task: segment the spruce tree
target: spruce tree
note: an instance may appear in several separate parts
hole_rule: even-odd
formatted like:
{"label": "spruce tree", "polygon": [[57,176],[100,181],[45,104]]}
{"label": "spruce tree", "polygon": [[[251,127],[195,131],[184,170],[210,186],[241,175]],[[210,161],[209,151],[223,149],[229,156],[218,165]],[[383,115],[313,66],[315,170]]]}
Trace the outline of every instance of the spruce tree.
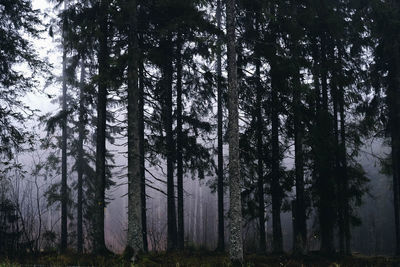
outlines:
{"label": "spruce tree", "polygon": [[239,161],[239,132],[238,91],[236,55],[235,18],[235,0],[228,0],[226,3],[226,20],[227,42],[228,76],[228,94],[229,128],[228,132],[229,136],[229,179],[230,201],[230,258],[234,265],[243,262],[242,222],[241,193],[241,185]]}

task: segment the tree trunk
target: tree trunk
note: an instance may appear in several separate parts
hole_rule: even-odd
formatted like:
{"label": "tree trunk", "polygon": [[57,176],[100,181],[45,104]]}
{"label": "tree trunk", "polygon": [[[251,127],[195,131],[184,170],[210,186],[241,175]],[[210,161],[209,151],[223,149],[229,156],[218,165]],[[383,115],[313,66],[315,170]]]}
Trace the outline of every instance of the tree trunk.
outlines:
{"label": "tree trunk", "polygon": [[138,67],[138,54],[137,21],[137,5],[136,0],[131,0],[128,2],[129,18],[128,51],[128,137],[128,239],[128,245],[134,250],[134,254],[136,254],[143,251],[142,215],[141,179],[140,156],[140,148],[139,144],[140,140],[139,133],[139,108]]}
{"label": "tree trunk", "polygon": [[[350,234],[349,229],[349,219],[347,218],[348,212],[347,207],[348,209],[347,186],[348,186],[347,179],[347,159],[345,139],[345,125],[344,102],[344,90],[342,85],[340,79],[332,79],[331,92],[333,100],[334,118],[335,151],[335,172],[338,185],[337,189],[338,209],[339,242],[339,250],[342,255],[346,254],[350,252],[349,241]],[[334,58],[334,48],[332,45],[330,51],[332,59]],[[339,56],[337,60],[340,61],[342,57],[341,51],[339,49]],[[341,73],[333,73],[338,77],[340,77]],[[339,81],[338,85],[335,81]]]}
{"label": "tree trunk", "polygon": [[[67,247],[67,216],[68,218],[67,209],[68,196],[67,183],[67,115],[66,117],[67,109],[67,71],[66,73],[67,55],[66,46],[65,41],[67,28],[66,15],[63,18],[63,66],[62,73],[63,77],[62,90],[62,110],[64,114],[64,117],[62,121],[62,165],[61,194],[61,242],[60,246],[61,252],[65,251]],[[64,10],[66,13],[68,6],[68,1],[64,1]]]}
{"label": "tree trunk", "polygon": [[[218,180],[217,184],[218,204],[218,240],[217,251],[225,251],[224,216],[224,191],[223,158],[223,122],[222,91],[222,51],[222,41],[220,36],[218,36],[217,53],[217,96],[218,100],[217,109],[217,121],[218,151],[218,166],[217,172]],[[216,13],[217,25],[218,29],[221,29],[221,15],[222,11],[221,0],[217,0],[217,8]]]}
{"label": "tree trunk", "polygon": [[351,247],[350,243],[351,239],[350,226],[350,206],[348,193],[349,189],[348,187],[347,160],[346,142],[345,115],[344,89],[345,88],[341,87],[340,94],[340,99],[339,104],[340,114],[341,146],[341,151],[342,155],[341,157],[342,161],[341,163],[342,171],[343,187],[344,217],[344,222],[345,248],[345,252],[347,255],[351,255]]}
{"label": "tree trunk", "polygon": [[[337,203],[338,211],[337,215],[338,217],[339,239],[339,250],[342,255],[346,254],[345,253],[345,235],[344,208],[345,204],[344,195],[344,186],[343,167],[342,165],[343,161],[342,157],[344,153],[341,153],[342,144],[339,141],[339,122],[338,113],[340,106],[339,107],[338,89],[336,88],[337,84],[331,84],[331,93],[333,100],[333,106],[334,114],[333,112],[334,130],[334,141],[335,161],[334,172],[336,177],[337,187]],[[330,82],[333,83],[333,80]]]}
{"label": "tree trunk", "polygon": [[80,84],[79,107],[79,115],[78,130],[79,134],[78,141],[78,176],[78,181],[77,185],[78,189],[77,217],[77,249],[78,253],[83,253],[83,173],[84,168],[83,164],[84,158],[84,153],[83,144],[85,137],[85,123],[86,125],[85,116],[85,94],[84,90],[85,80],[85,63],[82,57],[81,68]]}
{"label": "tree trunk", "polygon": [[[278,113],[279,99],[278,92],[281,85],[281,79],[280,75],[277,71],[277,51],[274,45],[272,53],[270,74],[271,76],[271,117],[272,147],[272,166],[271,173],[272,177],[271,182],[272,206],[272,217],[273,239],[273,253],[283,253],[283,243],[281,223],[280,212],[281,214],[282,194],[282,190],[280,184],[280,162],[279,139],[279,111]],[[275,45],[277,42],[276,29],[272,28],[272,39]],[[275,7],[271,6],[271,14],[275,14]],[[271,26],[275,28],[275,25]]]}
{"label": "tree trunk", "polygon": [[304,168],[303,145],[303,139],[304,133],[301,104],[301,86],[300,79],[298,71],[297,74],[294,78],[295,85],[293,89],[294,115],[294,128],[295,150],[295,171],[296,191],[295,210],[296,218],[296,222],[294,236],[294,243],[295,241],[294,249],[295,253],[303,254],[307,246],[307,235],[306,212],[305,200],[304,191]]}
{"label": "tree trunk", "polygon": [[229,175],[230,197],[230,259],[235,264],[241,264],[243,260],[242,221],[241,188],[239,153],[239,115],[237,79],[237,70],[235,36],[235,0],[227,0],[226,5],[226,26],[227,32],[228,80],[229,118]]}
{"label": "tree trunk", "polygon": [[400,255],[400,216],[399,212],[400,206],[400,140],[400,67],[398,62],[400,59],[400,46],[397,40],[393,45],[393,52],[391,56],[389,75],[389,83],[388,94],[390,113],[391,146],[392,148],[392,160],[393,182],[394,205],[396,236],[396,255]]}
{"label": "tree trunk", "polygon": [[[307,225],[304,182],[304,157],[303,153],[304,131],[304,119],[302,107],[302,89],[300,67],[301,69],[300,61],[302,60],[301,49],[298,38],[294,34],[294,39],[292,45],[294,60],[296,60],[296,71],[293,77],[293,101],[294,131],[295,153],[295,175],[296,197],[292,204],[292,213],[294,213],[293,238],[293,250],[294,254],[305,254],[307,246]],[[299,16],[298,11],[299,7],[297,3],[293,6],[294,16],[298,24]]]}
{"label": "tree trunk", "polygon": [[164,49],[166,55],[163,68],[163,114],[164,126],[166,133],[166,141],[167,165],[167,226],[168,230],[167,237],[167,250],[171,251],[177,249],[177,236],[176,213],[175,204],[174,181],[174,177],[175,147],[173,135],[173,114],[172,107],[173,103],[172,98],[172,91],[173,69],[171,56],[173,52],[170,35],[167,40],[163,40],[161,45]]}
{"label": "tree trunk", "polygon": [[282,190],[280,186],[280,174],[279,135],[279,127],[278,100],[278,90],[276,78],[276,74],[272,74],[275,72],[271,67],[271,81],[272,87],[271,98],[272,112],[271,116],[272,126],[272,168],[271,172],[272,178],[271,186],[272,202],[272,210],[273,244],[273,251],[276,253],[283,253],[283,247],[282,232],[280,214],[281,210],[282,194]]}
{"label": "tree trunk", "polygon": [[265,215],[264,184],[263,161],[263,139],[262,141],[263,133],[263,129],[264,121],[262,115],[262,97],[263,89],[261,85],[261,77],[260,72],[261,62],[257,58],[256,65],[256,77],[257,81],[256,104],[257,127],[256,131],[257,145],[257,172],[258,180],[257,182],[258,208],[259,234],[260,234],[259,241],[259,248],[262,253],[266,253],[266,244],[265,221]]}
{"label": "tree trunk", "polygon": [[109,51],[107,41],[108,27],[108,23],[107,19],[108,15],[108,0],[102,0],[100,4],[99,21],[100,30],[98,34],[99,42],[99,52],[98,56],[99,68],[98,91],[97,110],[97,120],[96,143],[96,179],[95,194],[96,204],[95,213],[94,238],[93,243],[95,252],[100,254],[106,251],[104,235],[104,219],[105,197],[106,167],[106,117],[107,95],[107,87],[109,63]]}
{"label": "tree trunk", "polygon": [[[145,131],[144,119],[145,121],[144,112],[144,66],[142,52],[139,57],[139,118],[139,124],[140,160],[141,194],[141,199],[142,208],[141,206],[142,214],[142,221],[143,243],[143,248],[144,252],[148,252],[147,227],[146,197],[145,164],[145,136],[144,129]],[[142,45],[140,38],[140,46],[139,50],[141,51]]]}
{"label": "tree trunk", "polygon": [[177,242],[179,250],[184,248],[184,214],[183,181],[183,177],[182,140],[182,103],[182,57],[181,59],[182,41],[179,35],[178,40],[176,55],[177,81],[176,87],[177,91],[177,126],[176,130],[177,134],[177,151],[176,155],[177,163],[177,187],[178,203],[177,201],[178,209],[178,238]]}
{"label": "tree trunk", "polygon": [[333,234],[335,218],[335,212],[334,201],[335,197],[334,188],[334,184],[332,174],[332,139],[333,141],[332,130],[333,126],[331,117],[329,113],[328,98],[328,87],[327,80],[328,76],[327,72],[326,49],[326,36],[321,37],[321,51],[322,69],[321,74],[322,96],[322,103],[319,118],[319,122],[318,124],[320,136],[319,137],[321,142],[317,144],[319,153],[316,156],[320,162],[319,169],[318,193],[320,198],[319,202],[319,214],[321,237],[321,251],[325,253],[330,254],[334,252],[333,238]]}

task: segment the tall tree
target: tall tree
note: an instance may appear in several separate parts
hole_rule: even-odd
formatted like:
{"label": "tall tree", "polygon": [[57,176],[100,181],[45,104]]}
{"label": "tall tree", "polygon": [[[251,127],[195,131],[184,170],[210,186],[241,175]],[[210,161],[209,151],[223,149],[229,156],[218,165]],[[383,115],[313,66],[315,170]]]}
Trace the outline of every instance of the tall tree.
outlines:
{"label": "tall tree", "polygon": [[339,93],[340,100],[339,98],[340,127],[340,142],[341,164],[341,174],[343,183],[342,187],[343,191],[342,196],[343,194],[343,221],[344,227],[343,227],[345,242],[344,247],[345,245],[344,251],[347,255],[351,255],[351,247],[350,240],[351,242],[350,229],[350,220],[351,212],[350,214],[349,184],[347,155],[346,140],[346,128],[345,123],[346,125],[345,104],[345,94],[344,89],[341,85]]}
{"label": "tall tree", "polygon": [[304,186],[304,170],[303,139],[304,131],[302,123],[301,98],[301,86],[299,74],[294,77],[293,99],[294,109],[294,128],[295,150],[295,174],[296,194],[295,217],[296,221],[294,237],[294,247],[296,251],[303,254],[306,247],[307,234],[306,215],[305,197]]}
{"label": "tall tree", "polygon": [[258,178],[257,183],[258,207],[259,233],[260,234],[259,241],[259,245],[261,253],[266,251],[266,244],[265,221],[265,209],[264,186],[264,169],[263,164],[264,158],[263,143],[263,139],[264,123],[262,102],[263,98],[263,89],[261,81],[261,61],[258,57],[256,60],[256,66],[255,75],[257,80],[256,97],[256,107],[257,127],[256,131],[257,147],[257,174]]}
{"label": "tall tree", "polygon": [[243,260],[242,221],[241,189],[241,185],[239,159],[239,121],[238,102],[239,98],[237,80],[237,71],[235,35],[235,13],[235,0],[227,0],[226,5],[226,20],[227,42],[228,76],[228,96],[229,106],[228,104],[229,117],[228,121],[229,125],[229,178],[230,200],[230,259],[235,264],[241,264]]}
{"label": "tall tree", "polygon": [[[396,237],[396,255],[400,255],[400,66],[399,62],[400,58],[400,37],[396,34],[393,39],[386,36],[385,45],[387,46],[386,49],[390,54],[390,58],[387,59],[388,65],[388,78],[387,93],[389,112],[388,117],[391,142],[391,149],[393,180],[393,187],[394,201],[395,215]],[[400,10],[400,5],[391,7],[395,10]],[[389,31],[384,33],[390,35]]]}
{"label": "tall tree", "polygon": [[67,227],[67,219],[68,215],[67,204],[68,199],[67,178],[67,119],[66,115],[67,109],[67,54],[66,41],[65,41],[67,29],[68,26],[66,13],[68,8],[68,1],[64,1],[64,10],[62,30],[63,45],[62,70],[62,111],[64,115],[62,122],[62,140],[61,144],[62,154],[62,163],[61,196],[61,241],[60,248],[63,253],[67,247],[67,234],[68,236]]}
{"label": "tall tree", "polygon": [[273,240],[273,250],[275,253],[279,253],[283,252],[283,244],[281,223],[280,212],[281,214],[282,196],[282,189],[280,183],[280,159],[279,136],[280,119],[279,118],[279,91],[284,89],[284,84],[282,81],[282,72],[279,68],[280,66],[278,52],[276,48],[279,39],[277,35],[278,26],[277,21],[277,16],[278,16],[275,4],[271,6],[271,12],[272,16],[271,20],[271,41],[273,44],[271,47],[271,56],[270,61],[271,69],[270,73],[271,81],[271,133],[272,151],[271,174],[272,216]]}
{"label": "tall tree", "polygon": [[[0,58],[0,172],[2,184],[0,191],[1,199],[2,212],[1,239],[0,252],[7,256],[11,255],[11,248],[20,239],[21,231],[19,227],[20,215],[16,216],[18,211],[13,203],[5,197],[7,194],[7,187],[4,185],[6,170],[12,166],[12,159],[23,149],[26,144],[30,144],[33,140],[33,134],[26,125],[27,120],[33,117],[34,113],[22,98],[28,93],[34,91],[36,85],[38,75],[45,74],[49,66],[42,60],[34,49],[33,40],[40,37],[42,23],[40,19],[40,10],[35,10],[32,6],[32,1],[24,0],[7,0],[0,3],[0,45],[1,49]],[[4,238],[4,234],[11,232],[13,232],[14,237],[10,239]],[[20,171],[22,166],[13,166],[13,170]],[[21,68],[21,66],[27,66],[27,68]]]}
{"label": "tall tree", "polygon": [[176,83],[177,99],[177,109],[176,111],[177,115],[176,138],[177,147],[176,151],[177,169],[177,191],[178,197],[177,201],[178,211],[178,237],[177,244],[179,249],[184,249],[184,209],[183,186],[183,157],[182,153],[183,149],[182,144],[182,114],[183,105],[182,100],[182,55],[181,57],[182,49],[182,43],[181,36],[178,32],[177,48],[176,53],[176,65],[177,79]]}
{"label": "tall tree", "polygon": [[[223,99],[222,76],[222,39],[220,35],[218,35],[217,52],[217,102],[217,134],[218,142],[217,146],[218,154],[218,159],[217,174],[218,178],[217,184],[218,206],[218,242],[217,249],[224,252],[225,248],[224,219],[224,191],[223,150],[223,107],[222,103]],[[222,9],[221,0],[217,0],[217,8],[216,13],[217,25],[218,29],[221,29],[221,23]]]}
{"label": "tall tree", "polygon": [[139,98],[138,75],[138,63],[139,51],[138,38],[137,5],[136,0],[129,0],[127,6],[127,11],[129,15],[128,51],[128,136],[128,245],[133,249],[135,254],[144,250],[143,249],[142,216],[141,178],[140,153],[139,111]]}
{"label": "tall tree", "polygon": [[399,62],[400,58],[400,43],[399,39],[394,41],[392,59],[389,72],[389,86],[388,91],[390,115],[390,131],[392,154],[391,152],[392,160],[393,182],[394,199],[396,234],[396,255],[400,255],[400,185],[400,117],[400,66]]}
{"label": "tall tree", "polygon": [[391,149],[393,180],[394,203],[395,213],[396,239],[396,255],[400,255],[400,62],[400,36],[398,31],[400,8],[400,3],[397,1],[387,1],[386,3],[389,10],[387,19],[390,23],[388,27],[386,22],[381,30],[383,37],[383,44],[385,47],[388,66],[388,73],[387,92],[389,111],[389,124],[391,143]]}
{"label": "tall tree", "polygon": [[[145,126],[144,122],[145,118],[144,111],[145,98],[144,89],[144,74],[143,51],[139,57],[139,131],[140,141],[139,139],[140,145],[140,173],[141,181],[140,185],[141,189],[141,199],[142,221],[143,243],[143,248],[144,252],[148,252],[147,229],[147,221],[146,198],[146,191],[145,158]],[[139,40],[140,50],[141,52],[143,48],[143,42],[141,37]]]}
{"label": "tall tree", "polygon": [[[400,6],[398,1],[370,1],[371,8],[370,27],[374,38],[373,49],[375,63],[372,68],[371,77],[372,82],[375,88],[375,94],[374,99],[369,106],[369,115],[367,118],[373,117],[372,121],[369,125],[381,123],[382,120],[377,119],[381,116],[386,118],[382,125],[385,129],[390,139],[391,153],[390,157],[391,161],[391,171],[393,187],[393,201],[395,225],[396,255],[400,255],[400,135],[399,131],[400,123],[400,110],[399,106],[400,100],[400,84],[399,80],[400,66],[399,62],[400,56],[400,37],[398,29]],[[376,103],[384,103],[386,106],[386,114],[381,114],[380,111],[381,106]],[[383,87],[385,96],[382,96],[381,89]],[[382,97],[386,101],[380,101]],[[376,127],[371,128],[376,131]]]}
{"label": "tall tree", "polygon": [[[42,74],[47,70],[48,65],[40,59],[33,46],[30,37],[34,39],[38,38],[41,31],[40,27],[42,23],[40,19],[40,11],[33,9],[31,1],[23,0],[14,1],[13,0],[1,1],[0,36],[0,41],[2,52],[0,56],[0,136],[0,155],[5,156],[10,159],[13,158],[14,153],[21,149],[22,144],[29,141],[30,137],[30,133],[23,127],[26,119],[33,115],[33,111],[28,108],[22,101],[21,97],[34,89],[37,75]],[[20,64],[27,63],[28,69],[24,72],[17,68]],[[24,110],[23,114],[18,111]]]}
{"label": "tall tree", "polygon": [[302,106],[302,95],[304,87],[301,82],[301,78],[300,70],[304,61],[302,57],[301,52],[303,42],[304,34],[303,28],[301,24],[301,14],[298,13],[300,4],[292,3],[293,7],[293,26],[290,38],[289,46],[292,50],[293,60],[292,64],[293,68],[292,79],[292,99],[293,121],[293,125],[295,148],[295,189],[296,197],[294,214],[295,212],[294,239],[294,252],[301,254],[305,252],[307,237],[306,210],[305,198],[304,163],[304,153],[303,149],[304,141],[304,110]]}
{"label": "tall tree", "polygon": [[96,145],[96,174],[95,197],[96,201],[94,231],[94,252],[101,253],[107,250],[106,249],[104,234],[104,217],[105,199],[106,177],[106,128],[107,92],[109,65],[108,30],[108,18],[109,0],[103,0],[99,2],[98,21],[99,25],[98,40],[99,45],[98,56],[98,86],[97,109]]}
{"label": "tall tree", "polygon": [[79,111],[78,134],[78,160],[77,164],[78,180],[77,185],[78,189],[77,212],[77,249],[78,253],[83,253],[83,185],[84,163],[84,150],[83,146],[85,137],[85,95],[84,91],[85,79],[85,62],[82,58],[81,67],[79,98]]}
{"label": "tall tree", "polygon": [[173,51],[172,46],[171,34],[169,32],[168,36],[163,37],[161,41],[161,46],[166,56],[163,60],[162,73],[163,71],[162,92],[162,99],[163,119],[166,135],[165,149],[167,157],[167,205],[168,237],[167,246],[168,250],[173,250],[177,248],[177,229],[176,218],[174,180],[175,146],[173,135],[173,105],[172,96],[173,98],[172,90],[173,74],[172,55]]}

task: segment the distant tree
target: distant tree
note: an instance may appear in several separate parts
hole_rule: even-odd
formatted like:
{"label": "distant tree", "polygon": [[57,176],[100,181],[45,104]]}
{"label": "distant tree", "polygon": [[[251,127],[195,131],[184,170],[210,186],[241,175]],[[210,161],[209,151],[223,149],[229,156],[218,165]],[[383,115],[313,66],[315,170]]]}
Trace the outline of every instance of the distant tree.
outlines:
{"label": "distant tree", "polygon": [[[0,221],[2,222],[0,228],[0,252],[2,255],[9,256],[16,255],[19,249],[23,248],[22,241],[22,229],[20,229],[20,218],[16,207],[14,203],[3,194],[0,197]],[[3,189],[5,187],[1,186]]]}
{"label": "distant tree", "polygon": [[77,206],[77,249],[78,253],[82,253],[84,244],[83,240],[83,187],[84,163],[84,146],[83,148],[85,137],[85,124],[86,120],[85,115],[85,80],[86,68],[84,59],[82,59],[81,66],[80,84],[79,101],[79,111],[78,134],[78,141],[77,170],[78,174],[77,189],[78,193]]}

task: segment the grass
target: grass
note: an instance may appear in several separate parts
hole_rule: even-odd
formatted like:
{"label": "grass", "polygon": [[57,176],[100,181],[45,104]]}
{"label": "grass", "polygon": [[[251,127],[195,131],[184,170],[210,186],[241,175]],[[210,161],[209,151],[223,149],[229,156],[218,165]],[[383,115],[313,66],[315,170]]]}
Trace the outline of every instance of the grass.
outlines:
{"label": "grass", "polygon": [[[203,251],[186,251],[182,252],[167,253],[163,252],[157,253],[151,253],[141,256],[138,263],[133,264],[125,260],[122,255],[99,256],[93,255],[80,255],[69,253],[61,255],[54,253],[43,254],[38,256],[28,255],[10,260],[0,260],[0,267],[11,267],[44,266],[90,266],[109,267],[113,266],[120,267],[157,267],[161,266],[170,267],[233,267],[230,262],[227,254]],[[340,256],[325,257],[317,254],[313,254],[300,257],[296,257],[288,255],[268,255],[252,254],[245,257],[245,263],[241,266],[248,267],[258,267],[269,266],[286,267],[325,266],[329,267],[362,266],[368,267],[373,266],[381,267],[386,266],[400,266],[400,258],[379,256],[372,257],[359,255],[349,256],[344,257]]]}

